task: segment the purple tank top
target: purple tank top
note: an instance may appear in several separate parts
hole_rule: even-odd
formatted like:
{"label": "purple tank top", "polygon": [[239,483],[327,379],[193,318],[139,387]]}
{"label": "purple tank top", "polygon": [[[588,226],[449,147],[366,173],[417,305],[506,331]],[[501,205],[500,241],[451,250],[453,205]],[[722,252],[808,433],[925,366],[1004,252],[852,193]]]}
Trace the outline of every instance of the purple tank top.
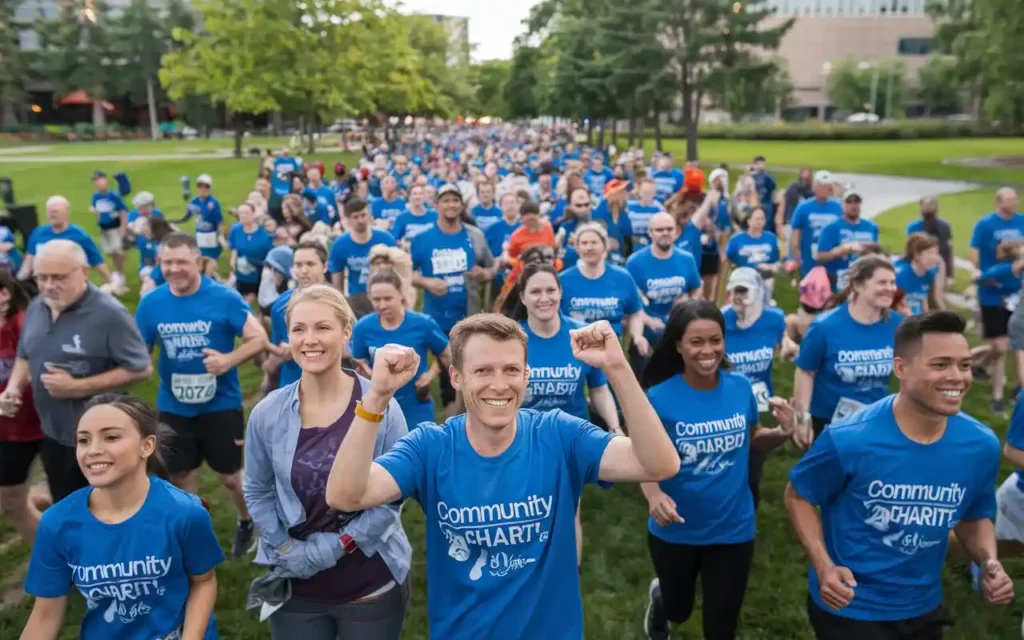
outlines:
{"label": "purple tank top", "polygon": [[[303,540],[314,532],[338,532],[360,512],[341,512],[328,506],[324,498],[326,485],[337,451],[353,420],[355,404],[361,397],[361,384],[355,379],[350,402],[342,416],[328,427],[301,428],[292,467],[292,486],[306,513],[306,520],[288,531],[292,537]],[[379,553],[368,558],[360,549],[353,553],[344,555],[334,567],[303,580],[297,579],[292,580],[293,597],[305,601],[332,603],[350,602],[374,592],[394,579]]]}

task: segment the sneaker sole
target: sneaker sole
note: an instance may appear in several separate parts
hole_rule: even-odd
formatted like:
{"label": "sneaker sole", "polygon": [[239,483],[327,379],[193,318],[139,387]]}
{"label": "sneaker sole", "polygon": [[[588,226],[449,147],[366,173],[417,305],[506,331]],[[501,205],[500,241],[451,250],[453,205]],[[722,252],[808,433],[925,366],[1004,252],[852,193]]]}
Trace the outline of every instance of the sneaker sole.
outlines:
{"label": "sneaker sole", "polygon": [[653,600],[657,579],[652,579],[649,585],[648,594],[648,603],[645,610],[643,627],[645,638],[650,638],[650,634],[649,623],[654,603]]}

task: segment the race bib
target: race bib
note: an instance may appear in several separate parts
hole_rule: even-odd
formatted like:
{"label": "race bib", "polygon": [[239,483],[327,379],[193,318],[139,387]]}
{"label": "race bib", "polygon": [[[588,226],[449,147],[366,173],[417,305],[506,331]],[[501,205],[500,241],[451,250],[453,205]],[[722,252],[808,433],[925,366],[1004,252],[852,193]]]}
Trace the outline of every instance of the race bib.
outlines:
{"label": "race bib", "polygon": [[812,260],[816,260],[816,256],[818,252],[818,244],[815,242],[810,244],[810,255],[805,258]]}
{"label": "race bib", "polygon": [[848,398],[842,397],[837,405],[831,420],[833,423],[844,418],[849,416],[858,411],[866,406],[864,403]]}
{"label": "race bib", "polygon": [[206,373],[193,375],[183,374],[172,374],[171,386],[173,394],[176,400],[184,404],[204,404],[212,400],[216,394],[217,388],[217,378],[212,374]]}
{"label": "race bib", "polygon": [[468,270],[468,259],[465,250],[460,250],[440,252],[436,254],[431,258],[432,264],[432,269],[435,276],[463,272]]}
{"label": "race bib", "polygon": [[218,238],[216,232],[196,232],[196,241],[199,248],[204,249],[211,249],[219,246]]}
{"label": "race bib", "polygon": [[256,267],[249,262],[245,257],[239,256],[239,257],[236,263],[236,270],[241,274],[253,274],[257,271]]}
{"label": "race bib", "polygon": [[702,233],[700,237],[700,239],[702,246],[706,246],[710,245],[711,241],[711,239],[710,235],[706,233]]}
{"label": "race bib", "polygon": [[1004,299],[1004,306],[1008,311],[1013,312],[1015,311],[1019,303],[1020,294],[1019,292],[1006,296]]}
{"label": "race bib", "polygon": [[751,385],[758,405],[758,411],[761,413],[765,413],[769,411],[770,407],[769,400],[770,396],[766,382],[760,381],[756,381]]}

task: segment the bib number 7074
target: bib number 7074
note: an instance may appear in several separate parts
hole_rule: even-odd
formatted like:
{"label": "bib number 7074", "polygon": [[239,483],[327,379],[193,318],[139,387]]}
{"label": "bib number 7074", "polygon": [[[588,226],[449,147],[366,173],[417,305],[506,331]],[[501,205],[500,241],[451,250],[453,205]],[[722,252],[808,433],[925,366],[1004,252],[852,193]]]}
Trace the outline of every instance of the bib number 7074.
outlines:
{"label": "bib number 7074", "polygon": [[172,378],[172,393],[177,400],[184,404],[205,404],[215,397],[217,389],[217,378],[211,374],[188,375],[174,374]]}

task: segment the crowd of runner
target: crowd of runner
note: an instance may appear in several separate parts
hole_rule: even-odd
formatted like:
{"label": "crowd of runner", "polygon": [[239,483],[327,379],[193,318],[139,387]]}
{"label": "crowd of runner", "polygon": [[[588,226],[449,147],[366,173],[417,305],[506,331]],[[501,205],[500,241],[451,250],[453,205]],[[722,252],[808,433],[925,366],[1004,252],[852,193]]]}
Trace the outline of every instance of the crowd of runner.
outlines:
{"label": "crowd of runner", "polygon": [[[1024,312],[1016,312],[1024,268],[1024,219],[1012,188],[997,191],[994,211],[976,224],[968,249],[981,312],[969,321],[946,309],[945,294],[956,273],[952,234],[934,199],[924,199],[902,247],[882,247],[878,225],[860,214],[868,193],[808,167],[783,191],[758,156],[746,169],[678,167],[672,155],[581,147],[567,131],[506,126],[441,128],[405,134],[394,144],[366,148],[356,167],[304,162],[286,149],[268,156],[243,203],[222,207],[210,173],[182,182],[188,208],[178,220],[161,211],[149,191],[133,195],[126,175],[93,174],[98,234],[69,223],[72,203],[55,194],[21,255],[11,235],[0,236],[0,348],[4,366],[0,399],[0,510],[34,547],[24,589],[36,599],[22,638],[57,639],[73,587],[86,598],[82,638],[215,639],[216,567],[225,559],[198,487],[203,462],[216,472],[238,515],[230,554],[268,568],[250,587],[248,600],[275,639],[399,638],[409,597],[411,548],[400,519],[404,499],[416,499],[425,512],[429,633],[438,638],[583,638],[579,566],[585,552],[579,510],[583,484],[638,483],[651,511],[647,527],[653,578],[637,622],[656,640],[690,617],[699,591],[705,639],[735,639],[755,548],[761,477],[771,451],[789,441],[805,452],[790,472],[784,503],[810,563],[807,614],[817,638],[932,639],[952,622],[942,603],[941,571],[949,550],[971,559],[976,587],[994,605],[1011,601],[1014,587],[998,560],[1024,545],[1024,473],[997,478],[1001,455],[1024,469],[1024,410],[1014,410],[1004,448],[989,427],[960,411],[973,378],[991,379],[993,413],[1005,412],[1005,359],[1015,352],[1018,395],[1024,368]],[[141,299],[133,317],[116,298],[127,291],[125,256],[137,250]],[[239,371],[247,366],[262,375],[261,397],[246,421]],[[795,361],[792,399],[775,394],[775,359]],[[153,377],[158,383],[155,407],[116,390]],[[774,296],[781,278],[799,291],[799,307],[782,309]],[[46,472],[48,492],[28,480],[37,456]],[[967,325],[978,325],[985,343],[971,349]]]}

